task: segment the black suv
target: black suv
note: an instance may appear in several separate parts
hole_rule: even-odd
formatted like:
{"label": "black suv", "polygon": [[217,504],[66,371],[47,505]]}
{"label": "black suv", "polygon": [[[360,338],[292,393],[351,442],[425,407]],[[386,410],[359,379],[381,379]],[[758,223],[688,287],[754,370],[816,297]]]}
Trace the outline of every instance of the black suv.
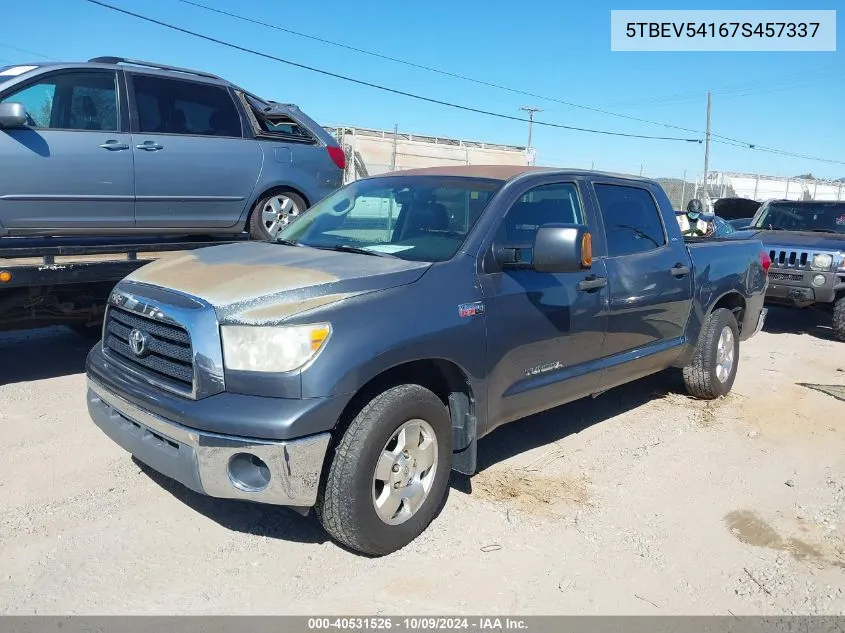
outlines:
{"label": "black suv", "polygon": [[772,259],[766,303],[800,308],[818,304],[831,309],[833,330],[837,339],[845,341],[845,201],[810,201],[770,200],[763,203],[754,215],[748,231],[743,231],[733,236],[750,232],[762,241]]}

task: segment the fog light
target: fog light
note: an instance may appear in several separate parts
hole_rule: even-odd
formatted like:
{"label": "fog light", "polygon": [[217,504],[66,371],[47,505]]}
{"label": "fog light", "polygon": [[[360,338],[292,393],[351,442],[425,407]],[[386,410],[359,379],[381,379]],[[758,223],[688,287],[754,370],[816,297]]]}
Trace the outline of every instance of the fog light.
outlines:
{"label": "fog light", "polygon": [[826,279],[824,275],[819,274],[814,276],[812,283],[816,286],[821,286],[825,284]]}
{"label": "fog light", "polygon": [[269,484],[271,476],[269,468],[266,463],[256,456],[248,453],[237,453],[230,458],[228,469],[228,475],[231,482],[236,488],[245,492],[259,492],[265,489]]}

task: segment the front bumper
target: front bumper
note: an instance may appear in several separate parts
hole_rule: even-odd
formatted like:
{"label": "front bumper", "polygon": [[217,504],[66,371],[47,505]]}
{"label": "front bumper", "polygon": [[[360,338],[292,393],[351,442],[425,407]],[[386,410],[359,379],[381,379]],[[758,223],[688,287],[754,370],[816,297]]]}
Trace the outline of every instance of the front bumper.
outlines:
{"label": "front bumper", "polygon": [[[772,267],[768,272],[769,283],[766,295],[766,302],[771,304],[786,305],[809,305],[815,303],[833,303],[840,290],[845,289],[845,285],[837,273],[810,270],[790,269],[779,269]],[[813,278],[818,275],[824,276],[825,282],[820,285],[813,285]]]}
{"label": "front bumper", "polygon": [[[199,493],[213,497],[239,499],[268,504],[298,507],[309,507],[315,504],[323,465],[331,435],[325,432],[298,439],[281,441],[246,438],[201,431],[183,426],[142,408],[115,394],[89,376],[87,400],[89,413],[95,424],[110,438],[141,461],[160,473]],[[240,465],[251,463],[249,456],[260,459],[266,467],[258,478],[244,476]]]}

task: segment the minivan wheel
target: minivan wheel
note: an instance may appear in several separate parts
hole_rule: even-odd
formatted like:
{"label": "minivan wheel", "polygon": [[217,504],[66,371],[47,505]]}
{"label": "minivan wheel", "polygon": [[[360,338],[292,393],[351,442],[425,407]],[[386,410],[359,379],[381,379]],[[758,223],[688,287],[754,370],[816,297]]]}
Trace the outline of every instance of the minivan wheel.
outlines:
{"label": "minivan wheel", "polygon": [[262,198],[255,206],[251,214],[249,231],[252,239],[268,241],[275,239],[278,232],[306,210],[307,206],[302,197],[292,192],[286,191],[272,193]]}
{"label": "minivan wheel", "polygon": [[737,322],[733,313],[729,309],[720,308],[712,312],[704,323],[692,361],[683,370],[683,376],[688,394],[703,399],[715,399],[729,393],[736,377],[739,360],[739,335]]}
{"label": "minivan wheel", "polygon": [[316,507],[316,512],[323,527],[335,540],[352,549],[370,555],[385,555],[405,547],[426,529],[437,513],[445,497],[451,470],[451,421],[447,407],[433,392],[419,385],[407,384],[390,388],[373,398],[355,418],[339,441]]}

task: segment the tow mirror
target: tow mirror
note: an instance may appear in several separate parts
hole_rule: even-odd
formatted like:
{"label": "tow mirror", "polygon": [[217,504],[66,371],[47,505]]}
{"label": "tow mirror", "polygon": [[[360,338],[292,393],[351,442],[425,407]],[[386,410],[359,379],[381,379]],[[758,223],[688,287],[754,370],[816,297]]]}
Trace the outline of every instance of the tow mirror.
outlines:
{"label": "tow mirror", "polygon": [[22,103],[9,102],[5,103],[0,103],[0,128],[17,128],[25,126],[27,121],[26,110]]}
{"label": "tow mirror", "polygon": [[[537,230],[533,244],[504,244],[496,250],[496,260],[503,268],[516,268],[531,269],[538,272],[553,273],[577,272],[591,268],[592,263],[592,250],[591,235],[587,226],[578,224],[545,224]],[[534,253],[530,260],[524,259],[523,250],[531,249]]]}

